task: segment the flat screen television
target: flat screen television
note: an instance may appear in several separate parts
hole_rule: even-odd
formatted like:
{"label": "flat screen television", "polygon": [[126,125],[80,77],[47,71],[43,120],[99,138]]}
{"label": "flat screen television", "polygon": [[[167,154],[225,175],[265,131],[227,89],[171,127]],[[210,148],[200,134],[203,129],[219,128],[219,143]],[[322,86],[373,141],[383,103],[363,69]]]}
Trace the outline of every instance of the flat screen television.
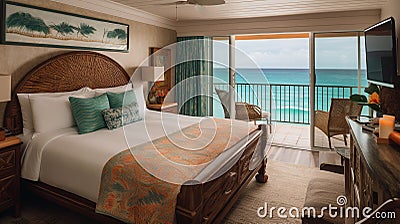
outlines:
{"label": "flat screen television", "polygon": [[391,17],[375,25],[368,28],[364,31],[365,39],[366,56],[367,68],[367,80],[372,83],[379,85],[394,88],[393,80],[397,73],[396,39],[395,28],[395,23],[394,18]]}

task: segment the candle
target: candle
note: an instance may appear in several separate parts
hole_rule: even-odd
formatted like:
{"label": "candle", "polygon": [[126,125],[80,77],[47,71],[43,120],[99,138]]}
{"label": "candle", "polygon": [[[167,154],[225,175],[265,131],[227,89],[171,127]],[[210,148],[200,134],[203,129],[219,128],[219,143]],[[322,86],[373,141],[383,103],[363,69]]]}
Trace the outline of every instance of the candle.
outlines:
{"label": "candle", "polygon": [[[395,125],[395,116],[389,115],[383,115],[383,118],[392,120],[393,121],[393,125]],[[394,126],[393,127],[394,129]]]}
{"label": "candle", "polygon": [[387,139],[392,131],[394,130],[394,119],[388,118],[380,118],[379,121],[379,138],[383,138]]}

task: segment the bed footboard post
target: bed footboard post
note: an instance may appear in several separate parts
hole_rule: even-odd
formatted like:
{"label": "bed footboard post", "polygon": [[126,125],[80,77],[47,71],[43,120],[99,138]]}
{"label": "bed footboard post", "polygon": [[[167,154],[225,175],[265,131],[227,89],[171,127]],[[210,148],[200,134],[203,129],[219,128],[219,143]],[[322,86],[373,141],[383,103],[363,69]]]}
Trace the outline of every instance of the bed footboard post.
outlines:
{"label": "bed footboard post", "polygon": [[261,155],[263,158],[263,160],[261,162],[261,166],[258,171],[257,175],[255,177],[257,182],[262,183],[266,183],[268,179],[268,174],[267,176],[266,171],[267,159],[266,154],[263,149],[266,147],[266,142],[268,138],[268,133],[267,128],[265,124],[261,125],[259,125],[259,130],[260,128],[262,132],[259,141],[261,141]]}
{"label": "bed footboard post", "polygon": [[266,173],[267,158],[264,158],[261,165],[260,169],[259,169],[257,174],[256,177],[255,176],[257,182],[262,183],[266,183],[268,180],[268,175]]}
{"label": "bed footboard post", "polygon": [[202,183],[194,181],[183,185],[177,199],[176,212],[176,224],[184,224],[189,223],[194,224],[198,224],[202,223],[203,211],[203,185]]}

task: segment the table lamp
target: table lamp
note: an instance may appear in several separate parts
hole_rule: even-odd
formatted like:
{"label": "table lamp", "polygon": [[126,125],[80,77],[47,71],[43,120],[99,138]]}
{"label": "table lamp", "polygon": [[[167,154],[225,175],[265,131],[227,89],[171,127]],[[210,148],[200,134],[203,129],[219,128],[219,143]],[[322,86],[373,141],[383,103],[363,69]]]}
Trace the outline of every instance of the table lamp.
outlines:
{"label": "table lamp", "polygon": [[159,81],[163,81],[164,79],[164,67],[142,67],[142,80],[145,81],[152,82]]}
{"label": "table lamp", "polygon": [[141,69],[142,75],[142,81],[146,81],[149,82],[148,85],[147,95],[149,98],[149,94],[153,83],[157,81],[163,81],[164,79],[164,67],[153,67],[149,66],[151,67],[142,67],[142,71]]}
{"label": "table lamp", "polygon": [[[10,75],[6,75],[0,74],[0,102],[6,102],[11,100],[11,77]],[[1,141],[5,140],[5,129],[0,127],[0,141]]]}

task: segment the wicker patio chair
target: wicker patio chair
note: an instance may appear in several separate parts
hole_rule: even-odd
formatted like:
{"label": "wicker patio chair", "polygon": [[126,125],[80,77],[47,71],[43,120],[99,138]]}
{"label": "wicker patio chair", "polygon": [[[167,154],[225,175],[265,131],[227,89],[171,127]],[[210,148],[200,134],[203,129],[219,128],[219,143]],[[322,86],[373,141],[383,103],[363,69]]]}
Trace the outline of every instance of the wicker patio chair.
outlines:
{"label": "wicker patio chair", "polygon": [[[265,120],[270,127],[270,132],[272,132],[272,127],[270,122],[269,113],[265,111],[262,111],[261,108],[256,105],[245,103],[247,102],[235,102],[235,119],[242,120],[250,121],[254,121],[255,124],[257,120]],[[225,106],[226,105],[228,105],[229,95],[229,94],[226,90],[215,89],[220,100],[222,104],[224,111],[225,118],[230,118],[230,116],[229,112]]]}
{"label": "wicker patio chair", "polygon": [[260,107],[256,105],[245,103],[247,102],[236,102],[235,105],[235,118],[239,120],[245,120],[254,121],[255,124],[257,120],[265,120],[269,125],[269,113],[265,111],[262,111]]}
{"label": "wicker patio chair", "polygon": [[331,143],[331,137],[337,135],[343,135],[345,144],[347,147],[347,134],[349,134],[349,128],[345,118],[347,115],[352,116],[358,116],[361,114],[362,106],[354,102],[349,99],[338,99],[332,98],[331,101],[330,111],[329,112],[317,110],[315,114],[315,126],[320,129],[323,133],[327,135],[329,144],[329,148],[332,148]]}

